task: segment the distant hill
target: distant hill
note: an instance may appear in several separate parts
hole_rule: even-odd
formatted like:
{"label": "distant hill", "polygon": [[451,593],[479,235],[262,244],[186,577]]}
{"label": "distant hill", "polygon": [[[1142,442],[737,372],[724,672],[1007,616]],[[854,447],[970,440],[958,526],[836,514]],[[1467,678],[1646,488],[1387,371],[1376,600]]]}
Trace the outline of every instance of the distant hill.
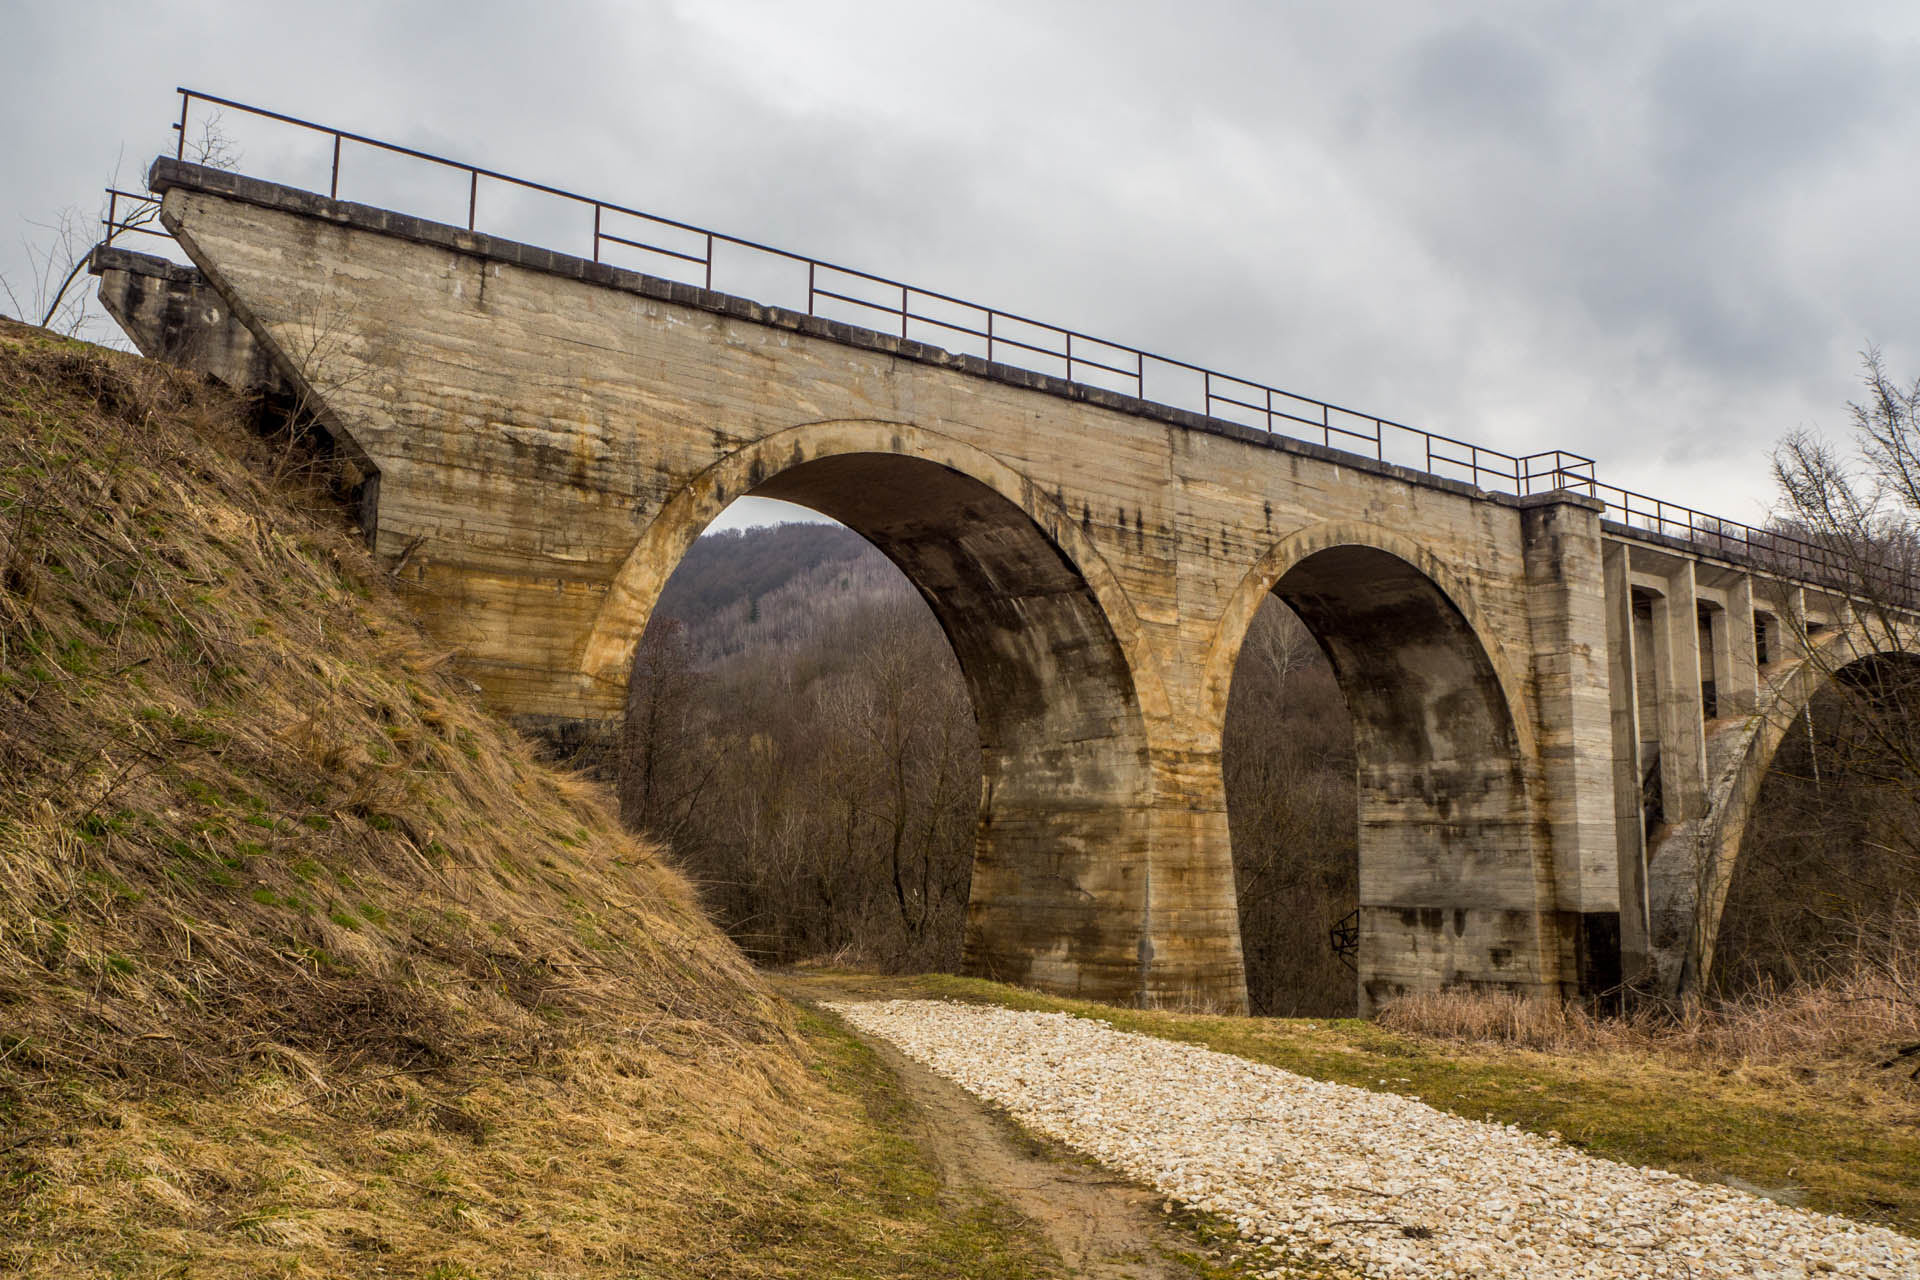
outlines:
{"label": "distant hill", "polygon": [[683,626],[696,666],[704,667],[757,650],[788,654],[821,640],[849,613],[918,598],[918,593],[886,557],[858,534],[840,525],[790,523],[708,535],[695,542],[665,587],[653,616],[676,619]]}

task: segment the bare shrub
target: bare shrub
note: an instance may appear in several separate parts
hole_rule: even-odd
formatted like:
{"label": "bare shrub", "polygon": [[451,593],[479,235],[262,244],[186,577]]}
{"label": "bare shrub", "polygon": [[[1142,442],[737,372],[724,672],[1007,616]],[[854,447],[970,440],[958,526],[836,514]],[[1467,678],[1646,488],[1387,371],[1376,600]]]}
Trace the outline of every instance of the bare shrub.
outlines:
{"label": "bare shrub", "polygon": [[1578,1004],[1507,991],[1456,987],[1432,992],[1411,994],[1395,999],[1382,1010],[1377,1021],[1391,1029],[1436,1038],[1474,1043],[1500,1044],[1552,1052],[1612,1047],[1625,1034],[1620,1024],[1595,1018]]}
{"label": "bare shrub", "polygon": [[1910,993],[1920,973],[1912,967],[1891,972],[1879,962],[1861,962],[1848,972],[1832,974],[1822,982],[1780,987],[1764,986],[1714,1004],[1643,1005],[1620,1017],[1596,1017],[1579,1002],[1544,999],[1501,990],[1462,988],[1401,996],[1379,1014],[1379,1024],[1393,1030],[1456,1042],[1501,1045],[1553,1053],[1630,1051],[1717,1065],[1838,1063],[1899,1069],[1902,1079],[1914,1079],[1920,1067],[1909,1047],[1920,1043],[1920,1019]]}

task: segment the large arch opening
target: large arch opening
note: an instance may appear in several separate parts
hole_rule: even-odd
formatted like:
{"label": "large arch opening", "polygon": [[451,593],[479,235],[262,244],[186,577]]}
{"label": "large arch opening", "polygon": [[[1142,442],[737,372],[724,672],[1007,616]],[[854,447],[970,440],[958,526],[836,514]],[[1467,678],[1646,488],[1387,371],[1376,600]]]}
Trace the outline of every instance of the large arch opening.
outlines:
{"label": "large arch opening", "polygon": [[718,528],[697,540],[668,579],[634,655],[620,740],[617,785],[624,821],[666,844],[699,885],[708,914],[758,963],[780,966],[833,956],[864,967],[904,972],[958,971],[980,796],[980,756],[971,701],[949,644],[923,599],[894,565],[855,532],[796,508],[772,508],[748,500],[728,509]]}
{"label": "large arch opening", "polygon": [[[1456,984],[1533,988],[1554,971],[1537,919],[1543,889],[1518,728],[1497,666],[1455,599],[1410,558],[1365,542],[1301,538],[1271,555],[1263,568],[1272,600],[1286,607],[1318,647],[1350,727],[1353,916],[1350,931],[1353,969],[1343,993],[1324,987],[1310,998],[1365,1012],[1406,991]],[[1295,861],[1294,879],[1338,889],[1339,829],[1323,818],[1317,849],[1242,849],[1251,832],[1234,823],[1236,867],[1281,858]],[[1250,883],[1241,872],[1243,948],[1256,961],[1271,949],[1266,923],[1248,909]],[[1307,680],[1292,715],[1323,721],[1337,711]],[[1231,700],[1241,697],[1251,651],[1243,642],[1236,653]],[[1271,1009],[1300,1002],[1300,993],[1269,988],[1253,998]],[[1230,789],[1256,771],[1243,759],[1226,761]],[[1292,930],[1319,933],[1338,922],[1315,918],[1293,922]],[[1225,753],[1242,756],[1249,740],[1229,733]],[[1312,728],[1338,753],[1340,736],[1321,723]],[[1248,620],[1246,635],[1256,637],[1260,614],[1273,615],[1265,602]],[[1250,808],[1230,791],[1230,815]],[[1304,951],[1309,940],[1295,936],[1281,945]],[[1339,935],[1315,940],[1332,950]]]}
{"label": "large arch opening", "polygon": [[[941,894],[941,871],[922,856],[896,859],[897,841],[915,842],[916,826],[967,812],[971,865],[961,877],[967,903],[959,938],[907,940],[921,960],[956,953],[963,971],[1109,1000],[1137,999],[1145,979],[1148,818],[1152,785],[1134,674],[1105,608],[1060,537],[999,487],[930,458],[868,448],[808,457],[796,448],[777,468],[756,458],[737,493],[800,505],[831,519],[872,546],[910,585],[918,604],[871,608],[843,639],[863,653],[859,678],[822,680],[811,723],[788,725],[783,741],[743,734],[746,749],[768,756],[852,756],[857,747],[901,767],[880,770],[887,794],[867,805],[829,777],[801,794],[785,789],[787,812],[755,817],[817,833],[788,843],[785,856],[822,861],[836,856],[857,827],[887,846],[871,863],[886,879],[879,892],[907,922],[946,918],[926,903]],[[666,627],[645,624],[674,564],[636,552],[637,573],[623,575],[622,591],[647,633],[635,650],[635,695],[658,686]],[[679,528],[652,531],[656,545],[684,545],[723,506],[729,485],[722,479],[708,501],[671,503],[655,525],[679,515]],[[971,759],[964,806],[955,794],[956,689],[964,700]],[[839,940],[829,933],[796,941],[789,930],[782,957],[831,951]],[[765,807],[766,788],[747,785],[725,803]],[[734,696],[752,702],[752,681],[742,681]],[[930,651],[929,635],[944,637],[946,655]]]}
{"label": "large arch opening", "polygon": [[1902,972],[1920,952],[1920,654],[1890,651],[1858,658],[1819,679],[1810,698],[1788,700],[1770,713],[1777,742],[1745,815],[1714,939],[1707,989],[1722,1000]]}
{"label": "large arch opening", "polygon": [[1235,666],[1222,739],[1222,760],[1250,1011],[1258,1015],[1350,1017],[1357,1009],[1357,936],[1358,880],[1356,765],[1351,718],[1331,666],[1303,622],[1271,594],[1259,605]]}

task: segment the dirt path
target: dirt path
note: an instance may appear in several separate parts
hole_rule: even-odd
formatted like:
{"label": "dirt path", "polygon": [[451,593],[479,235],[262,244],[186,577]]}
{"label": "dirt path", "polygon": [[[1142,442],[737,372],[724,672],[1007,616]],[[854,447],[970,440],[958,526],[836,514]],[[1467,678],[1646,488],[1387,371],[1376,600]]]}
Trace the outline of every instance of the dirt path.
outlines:
{"label": "dirt path", "polygon": [[[915,1141],[934,1159],[946,1187],[977,1190],[996,1196],[1040,1226],[1074,1275],[1092,1280],[1192,1280],[1197,1273],[1175,1256],[1196,1249],[1193,1239],[1166,1224],[1160,1209],[1163,1198],[1060,1147],[1031,1138],[1000,1113],[954,1083],[907,1058],[884,1040],[861,1036],[898,1077],[918,1112]],[[786,997],[800,1001],[885,999],[898,994],[877,982],[774,976],[773,985]]]}

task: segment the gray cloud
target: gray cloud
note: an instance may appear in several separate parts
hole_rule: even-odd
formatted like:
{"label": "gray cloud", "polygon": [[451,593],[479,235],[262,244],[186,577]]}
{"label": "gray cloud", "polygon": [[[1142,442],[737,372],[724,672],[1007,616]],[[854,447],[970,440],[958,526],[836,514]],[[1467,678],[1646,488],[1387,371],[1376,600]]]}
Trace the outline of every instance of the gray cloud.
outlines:
{"label": "gray cloud", "polygon": [[[1087,3],[916,6],[855,3],[375,4],[349,0],[323,12],[278,5],[9,6],[0,56],[0,101],[12,126],[0,175],[0,273],[19,275],[21,220],[91,200],[120,154],[126,183],[169,141],[170,89],[189,83],[829,257],[1521,452],[1560,446],[1598,456],[1604,476],[1747,519],[1762,512],[1766,448],[1787,429],[1842,425],[1860,346],[1880,342],[1898,368],[1920,368],[1919,189],[1910,158],[1920,152],[1920,21],[1906,5],[1852,6],[1838,15],[1788,3],[1610,7],[1491,2],[1466,6]],[[315,159],[266,134],[248,134],[243,168],[296,168]],[[526,207],[515,224],[576,236],[560,212]],[[448,194],[415,182],[410,198],[447,201]]]}

